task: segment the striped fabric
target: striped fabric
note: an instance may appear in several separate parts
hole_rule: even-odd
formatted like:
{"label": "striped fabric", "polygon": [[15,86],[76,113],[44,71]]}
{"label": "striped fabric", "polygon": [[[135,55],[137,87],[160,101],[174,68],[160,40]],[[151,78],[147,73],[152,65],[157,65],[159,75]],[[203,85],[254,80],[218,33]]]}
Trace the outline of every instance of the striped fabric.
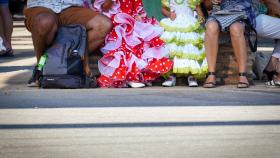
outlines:
{"label": "striped fabric", "polygon": [[60,13],[63,10],[72,6],[83,6],[83,0],[28,0],[27,3],[27,8],[36,7],[43,7],[48,8],[52,10],[56,13]]}
{"label": "striped fabric", "polygon": [[233,23],[237,21],[239,21],[247,19],[246,12],[242,11],[240,12],[227,12],[221,13],[223,12],[217,12],[217,13],[212,15],[219,23],[222,31],[227,31],[228,27]]}

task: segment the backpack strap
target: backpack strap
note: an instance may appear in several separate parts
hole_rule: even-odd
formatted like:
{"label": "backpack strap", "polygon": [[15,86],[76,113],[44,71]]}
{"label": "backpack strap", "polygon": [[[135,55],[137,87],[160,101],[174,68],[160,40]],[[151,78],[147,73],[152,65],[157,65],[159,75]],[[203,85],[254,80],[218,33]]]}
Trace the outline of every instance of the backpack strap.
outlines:
{"label": "backpack strap", "polygon": [[[249,22],[248,20],[243,21],[245,22],[246,28],[245,35],[247,38],[248,43],[250,48],[252,52],[256,52],[257,51],[258,41],[257,31],[255,29]],[[253,36],[256,39],[252,39]]]}

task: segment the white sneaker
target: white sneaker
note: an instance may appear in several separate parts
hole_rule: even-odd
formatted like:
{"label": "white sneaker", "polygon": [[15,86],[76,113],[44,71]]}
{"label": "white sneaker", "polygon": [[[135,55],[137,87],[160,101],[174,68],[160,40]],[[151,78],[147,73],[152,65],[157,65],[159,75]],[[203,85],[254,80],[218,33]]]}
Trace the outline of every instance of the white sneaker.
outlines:
{"label": "white sneaker", "polygon": [[128,85],[132,88],[142,88],[146,86],[144,83],[136,82],[128,82]]}
{"label": "white sneaker", "polygon": [[187,80],[188,82],[189,87],[198,87],[198,82],[197,84],[196,78],[192,77],[194,76],[189,76]]}
{"label": "white sneaker", "polygon": [[169,76],[167,80],[162,83],[162,86],[167,87],[171,87],[176,85],[176,77],[174,76]]}

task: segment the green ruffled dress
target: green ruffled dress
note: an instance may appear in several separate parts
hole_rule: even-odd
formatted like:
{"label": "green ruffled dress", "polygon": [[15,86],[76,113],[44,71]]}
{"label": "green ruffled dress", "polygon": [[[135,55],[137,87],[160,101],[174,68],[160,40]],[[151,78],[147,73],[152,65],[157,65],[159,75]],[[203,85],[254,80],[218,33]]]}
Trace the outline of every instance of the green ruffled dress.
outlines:
{"label": "green ruffled dress", "polygon": [[165,41],[168,49],[170,58],[174,60],[173,73],[175,74],[188,75],[192,75],[198,78],[205,77],[206,73],[208,72],[208,68],[206,58],[204,46],[204,31],[201,26],[201,24],[196,17],[195,8],[200,2],[200,0],[161,0],[163,6],[168,8],[172,11],[176,13],[176,18],[173,22],[170,18],[165,18],[160,21],[160,25],[164,28],[165,32],[161,35],[161,39]]}

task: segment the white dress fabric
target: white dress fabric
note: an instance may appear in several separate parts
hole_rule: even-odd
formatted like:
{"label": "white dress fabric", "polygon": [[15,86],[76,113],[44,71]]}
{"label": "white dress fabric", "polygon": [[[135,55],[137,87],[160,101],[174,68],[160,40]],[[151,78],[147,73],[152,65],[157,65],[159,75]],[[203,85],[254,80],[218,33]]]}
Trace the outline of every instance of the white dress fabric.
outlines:
{"label": "white dress fabric", "polygon": [[204,77],[208,70],[204,46],[204,31],[201,26],[201,24],[198,20],[196,16],[196,12],[194,10],[195,6],[199,4],[201,1],[187,0],[162,0],[163,6],[168,7],[171,12],[176,12],[176,18],[173,22],[170,18],[165,18],[160,21],[160,25],[164,28],[164,32],[160,38],[165,41],[168,49],[170,58],[174,60],[173,73],[178,74],[190,74],[199,77]]}

